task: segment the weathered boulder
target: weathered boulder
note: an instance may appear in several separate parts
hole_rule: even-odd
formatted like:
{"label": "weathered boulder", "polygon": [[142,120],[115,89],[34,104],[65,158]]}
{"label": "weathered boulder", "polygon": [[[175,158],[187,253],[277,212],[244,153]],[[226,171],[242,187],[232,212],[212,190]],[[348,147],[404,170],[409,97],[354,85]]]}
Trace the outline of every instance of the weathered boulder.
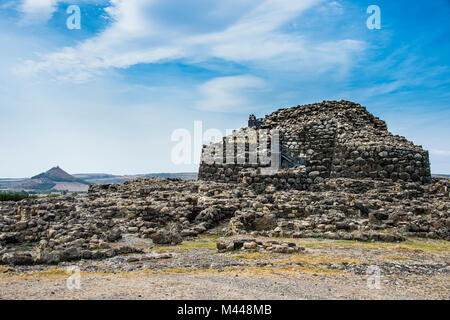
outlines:
{"label": "weathered boulder", "polygon": [[171,244],[173,245],[178,244],[182,242],[182,238],[180,234],[176,232],[172,231],[164,230],[158,230],[157,232],[152,235],[152,239],[153,243],[158,244]]}
{"label": "weathered boulder", "polygon": [[51,265],[54,264],[58,264],[61,260],[61,253],[57,251],[53,252],[48,252],[42,251],[38,253],[36,261],[36,264],[47,264]]}
{"label": "weathered boulder", "polygon": [[30,265],[34,264],[34,260],[30,253],[5,253],[2,257],[1,261],[5,264],[14,265]]}
{"label": "weathered boulder", "polygon": [[110,242],[113,242],[119,240],[121,237],[121,230],[117,228],[118,229],[114,229],[106,233],[106,240]]}
{"label": "weathered boulder", "polygon": [[62,251],[60,257],[61,261],[70,261],[79,260],[81,256],[81,251],[80,249],[75,247],[70,247],[72,248],[68,248]]}

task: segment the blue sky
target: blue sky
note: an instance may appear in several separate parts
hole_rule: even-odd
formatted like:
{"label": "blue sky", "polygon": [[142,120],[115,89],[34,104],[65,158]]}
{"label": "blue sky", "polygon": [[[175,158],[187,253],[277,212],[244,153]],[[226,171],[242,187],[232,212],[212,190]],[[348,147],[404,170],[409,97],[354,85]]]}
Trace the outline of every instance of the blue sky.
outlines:
{"label": "blue sky", "polygon": [[[164,0],[14,0],[1,0],[0,7],[0,134],[3,139],[0,148],[0,177],[22,177],[31,176],[58,164],[70,173],[101,172],[120,174],[197,171],[197,164],[175,165],[171,160],[171,151],[175,144],[170,136],[178,127],[193,131],[194,120],[203,120],[203,129],[216,128],[223,131],[245,126],[248,113],[261,117],[279,108],[327,100],[351,100],[363,104],[374,114],[387,122],[390,131],[406,137],[429,150],[433,173],[450,173],[450,0],[417,1],[233,0]],[[81,10],[81,30],[69,30],[66,26],[68,5],[78,5]],[[370,15],[366,11],[371,4],[381,8],[381,29],[368,30],[366,22]]]}

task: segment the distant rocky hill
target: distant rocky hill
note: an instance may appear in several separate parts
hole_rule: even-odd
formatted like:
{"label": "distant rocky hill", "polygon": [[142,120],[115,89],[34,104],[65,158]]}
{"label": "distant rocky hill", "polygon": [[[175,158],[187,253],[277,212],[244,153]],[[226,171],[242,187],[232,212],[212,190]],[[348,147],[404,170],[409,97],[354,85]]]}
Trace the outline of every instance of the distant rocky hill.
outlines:
{"label": "distant rocky hill", "polygon": [[66,191],[69,192],[87,192],[90,183],[81,179],[74,177],[66,172],[58,166],[57,166],[43,173],[36,175],[29,179],[4,180],[0,180],[0,189],[10,192],[16,192],[20,191],[41,193],[60,192]]}
{"label": "distant rocky hill", "polygon": [[193,180],[197,179],[197,172],[171,173],[159,173],[132,175],[113,175],[104,173],[76,174],[71,175],[58,166],[30,178],[16,179],[0,179],[0,192],[24,192],[41,193],[60,192],[64,191],[71,192],[87,192],[90,184],[119,184],[127,181],[145,178],[159,177],[160,178],[178,178],[184,180]]}
{"label": "distant rocky hill", "polygon": [[450,174],[432,174],[433,177],[440,178],[450,178]]}
{"label": "distant rocky hill", "polygon": [[54,167],[47,171],[31,178],[32,179],[46,179],[54,181],[75,182],[80,182],[80,180],[69,174],[63,170],[58,166]]}
{"label": "distant rocky hill", "polygon": [[115,184],[122,183],[127,181],[145,178],[159,177],[160,178],[178,178],[184,180],[197,180],[197,172],[183,172],[181,173],[154,173],[150,174],[128,175],[114,175],[101,173],[93,174],[74,174],[73,176],[79,179],[83,179],[83,180],[93,184]]}

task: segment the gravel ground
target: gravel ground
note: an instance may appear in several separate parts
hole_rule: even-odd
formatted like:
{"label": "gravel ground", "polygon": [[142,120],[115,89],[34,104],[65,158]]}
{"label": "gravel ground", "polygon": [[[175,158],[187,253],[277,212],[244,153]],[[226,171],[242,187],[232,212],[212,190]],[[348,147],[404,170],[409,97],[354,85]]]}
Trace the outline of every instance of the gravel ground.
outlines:
{"label": "gravel ground", "polygon": [[[57,266],[0,267],[0,299],[7,299],[441,299],[448,300],[450,296],[450,255],[448,241],[412,240],[401,244],[363,243],[309,239],[295,239],[297,244],[307,249],[301,254],[282,254],[240,251],[229,253],[216,253],[214,238],[204,238],[173,247],[152,247],[148,240],[124,237],[123,242],[148,248],[143,255],[135,254],[119,256],[103,260],[88,260],[71,263],[62,263]],[[76,266],[81,270],[80,289],[68,289],[67,282],[70,275],[65,272],[68,266]],[[368,282],[375,274],[378,269],[380,276],[380,284],[378,288],[369,287]]]}
{"label": "gravel ground", "polygon": [[66,285],[67,276],[57,276],[44,279],[38,276],[26,279],[17,279],[0,283],[0,296],[4,299],[449,299],[448,276],[435,276],[431,277],[417,276],[408,276],[403,278],[395,285],[381,283],[380,289],[368,289],[365,277],[349,275],[318,276],[306,275],[278,274],[262,276],[255,275],[219,274],[138,274],[124,275],[83,275],[81,279],[81,289],[69,290]]}

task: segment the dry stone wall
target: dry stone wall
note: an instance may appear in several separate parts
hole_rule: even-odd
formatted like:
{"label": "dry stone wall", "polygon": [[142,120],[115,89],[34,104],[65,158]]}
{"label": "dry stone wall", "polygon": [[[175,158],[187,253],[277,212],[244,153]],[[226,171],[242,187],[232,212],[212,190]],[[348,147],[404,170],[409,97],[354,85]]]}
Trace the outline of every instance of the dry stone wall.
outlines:
{"label": "dry stone wall", "polygon": [[[429,156],[427,151],[402,137],[391,134],[388,130],[385,122],[374,116],[361,105],[347,101],[324,101],[324,102],[278,110],[264,118],[261,128],[256,130],[256,139],[249,138],[251,129],[242,129],[225,138],[223,142],[204,146],[199,173],[199,180],[227,182],[243,182],[247,184],[261,183],[272,184],[274,179],[278,188],[292,188],[301,190],[330,178],[368,178],[396,182],[417,182],[422,184],[431,182]],[[307,159],[304,170],[293,169],[286,166],[283,160],[276,164],[283,172],[274,173],[271,177],[261,174],[261,168],[273,166],[274,162],[260,162],[260,158],[269,157],[275,152],[287,152],[292,156]],[[279,150],[271,150],[271,132],[279,131]],[[259,139],[261,131],[268,134],[268,139]],[[258,162],[252,162],[248,159],[254,159],[255,151]],[[245,140],[245,145],[235,142]],[[229,144],[234,138],[235,144]]]}
{"label": "dry stone wall", "polygon": [[271,140],[271,135],[265,130],[254,130],[248,128],[233,132],[232,136],[225,137],[222,142],[212,144],[203,146],[201,164],[198,175],[200,180],[227,182],[242,182],[242,177],[241,173],[249,169],[266,168],[271,167],[271,152],[270,148]]}

